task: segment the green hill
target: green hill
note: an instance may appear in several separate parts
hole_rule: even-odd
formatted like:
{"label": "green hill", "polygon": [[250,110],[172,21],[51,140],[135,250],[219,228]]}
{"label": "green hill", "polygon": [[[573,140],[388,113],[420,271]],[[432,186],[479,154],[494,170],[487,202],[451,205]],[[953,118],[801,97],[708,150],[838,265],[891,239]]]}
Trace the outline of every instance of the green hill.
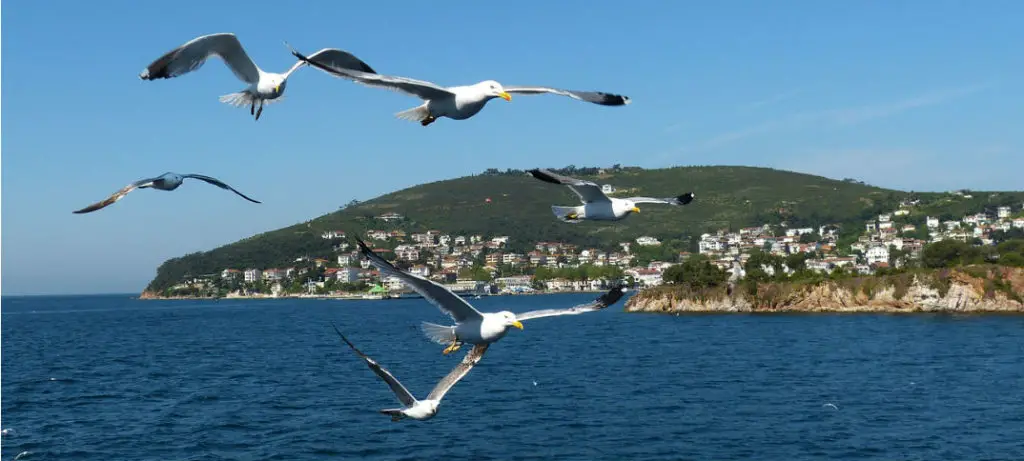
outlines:
{"label": "green hill", "polygon": [[[614,196],[641,196],[666,197],[692,191],[697,199],[683,207],[653,204],[641,205],[642,212],[617,223],[586,222],[573,225],[555,220],[550,205],[578,205],[578,197],[566,187],[542,182],[519,170],[489,170],[482,174],[420,185],[361,202],[353,202],[340,210],[300,224],[253,236],[215,249],[168,260],[161,265],[147,290],[160,291],[190,276],[216,273],[225,268],[284,267],[300,256],[332,258],[332,247],[340,241],[320,238],[323,231],[338,230],[362,235],[370,229],[420,231],[433,229],[452,234],[508,235],[511,249],[531,250],[535,241],[560,241],[608,248],[644,234],[670,241],[689,242],[704,231],[785,222],[791,227],[841,223],[847,233],[860,232],[866,219],[895,209],[902,200],[916,198],[922,201],[914,210],[922,221],[925,212],[948,219],[1004,204],[1014,204],[1016,210],[1024,200],[1024,193],[973,193],[970,199],[947,193],[914,193],[872,187],[849,179],[841,181],[823,177],[764,168],[724,166],[707,166],[649,169],[616,166],[608,169],[567,167],[556,172],[615,186]],[[400,220],[388,222],[377,218],[390,211],[404,216]]]}

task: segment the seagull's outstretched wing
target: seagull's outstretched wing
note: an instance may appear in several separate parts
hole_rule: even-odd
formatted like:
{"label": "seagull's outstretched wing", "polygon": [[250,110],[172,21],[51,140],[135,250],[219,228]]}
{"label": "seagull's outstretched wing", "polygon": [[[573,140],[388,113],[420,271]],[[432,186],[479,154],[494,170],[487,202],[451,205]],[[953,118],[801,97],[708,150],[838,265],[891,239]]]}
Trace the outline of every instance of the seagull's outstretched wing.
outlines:
{"label": "seagull's outstretched wing", "polygon": [[191,72],[200,68],[210,56],[220,56],[238,79],[253,85],[259,81],[259,70],[255,63],[251,60],[235,35],[231,33],[218,33],[198,37],[165,54],[151,63],[139,76],[142,80],[151,80],[163,78],[173,78]]}
{"label": "seagull's outstretched wing", "polygon": [[470,319],[481,320],[483,315],[460,297],[441,285],[419,276],[402,271],[375,253],[359,238],[355,237],[361,253],[376,267],[384,274],[395,276],[412,289],[421,295],[427,300],[449,315],[457,322],[463,322]]}
{"label": "seagull's outstretched wing", "polygon": [[[366,63],[352,54],[346,51],[334,48],[324,48],[310,55],[307,59],[316,61],[327,67],[349,69],[372,74],[377,72]],[[285,75],[289,75],[301,66],[309,64],[309,62],[299,59]]]}
{"label": "seagull's outstretched wing", "polygon": [[426,400],[441,400],[448,391],[458,382],[480,361],[490,344],[484,343],[473,347],[459,364],[435,386],[426,398]]}
{"label": "seagull's outstretched wing", "polygon": [[138,188],[152,185],[157,178],[147,178],[131,183],[113,194],[104,200],[95,203],[72,213],[79,214],[86,213],[98,210],[108,206],[123,198],[128,193]]}
{"label": "seagull's outstretched wing", "polygon": [[620,300],[627,290],[623,284],[612,289],[598,298],[591,302],[565,309],[553,309],[539,310],[516,314],[516,319],[521,321],[538,318],[545,317],[567,315],[573,315],[601,310],[614,304]]}
{"label": "seagull's outstretched wing", "polygon": [[595,104],[609,106],[620,106],[629,104],[631,101],[629,97],[611,93],[588,91],[578,91],[536,86],[505,86],[504,90],[509,93],[516,94],[532,95],[541,94],[554,94],[566,96],[582,101],[589,102]]}
{"label": "seagull's outstretched wing", "polygon": [[557,174],[545,169],[533,169],[528,172],[536,178],[546,182],[568,186],[572,190],[579,196],[583,203],[610,202],[610,200],[601,190],[600,186],[592,182],[569,177]]}
{"label": "seagull's outstretched wing", "polygon": [[262,203],[243,194],[232,187],[221,181],[211,177],[203,175],[197,174],[185,174],[181,177],[188,178],[198,179],[208,183],[233,192],[249,201],[256,203]]}
{"label": "seagull's outstretched wing", "polygon": [[314,56],[307,57],[295,50],[291,49],[292,54],[302,61],[337,77],[348,79],[364,85],[383,88],[401,92],[425,100],[453,97],[454,93],[433,83],[404,77],[383,75],[355,70],[333,65],[325,59],[321,59]]}
{"label": "seagull's outstretched wing", "polygon": [[695,196],[692,192],[689,192],[676,197],[661,198],[639,197],[630,197],[625,199],[636,203],[658,203],[674,205],[686,205],[692,202]]}
{"label": "seagull's outstretched wing", "polygon": [[353,351],[363,359],[371,370],[386,382],[399,401],[406,406],[411,406],[415,404],[416,400],[413,396],[388,370],[384,368],[371,358],[355,347],[340,331],[332,321],[332,325],[337,333],[344,343],[348,345]]}

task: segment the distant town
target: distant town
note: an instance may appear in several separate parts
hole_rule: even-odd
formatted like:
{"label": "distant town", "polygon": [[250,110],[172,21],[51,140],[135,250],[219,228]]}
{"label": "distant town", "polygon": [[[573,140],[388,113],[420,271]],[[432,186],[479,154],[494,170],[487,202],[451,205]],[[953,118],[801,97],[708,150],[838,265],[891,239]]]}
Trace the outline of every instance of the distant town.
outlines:
{"label": "distant town", "polygon": [[[694,256],[691,251],[681,251],[664,260],[653,260],[638,266],[637,252],[643,248],[663,245],[658,239],[647,235],[622,243],[613,251],[553,241],[535,241],[532,252],[518,253],[508,249],[509,236],[451,235],[435,230],[408,233],[400,230],[370,230],[361,236],[376,252],[410,273],[440,282],[452,290],[467,295],[518,294],[604,290],[620,280],[640,288],[661,285],[663,271]],[[998,231],[1024,230],[1024,207],[999,206],[994,214],[976,213],[952,221],[926,215],[922,223],[913,211],[918,202],[909,200],[890,212],[880,214],[864,224],[863,231],[851,242],[850,233],[842,240],[839,226],[826,224],[815,227],[788,228],[784,225],[765,225],[730,231],[726,229],[701,235],[693,250],[736,278],[743,278],[746,263],[753,253],[759,251],[779,256],[802,254],[806,269],[826,274],[838,270],[870,275],[883,268],[899,267],[919,257],[925,244],[951,239],[982,245],[993,245],[991,234]],[[410,291],[395,277],[384,277],[349,243],[345,231],[324,231],[320,238],[336,242],[332,259],[297,256],[290,267],[244,268],[224,268],[218,273],[193,278],[168,289],[163,295],[238,296],[330,296],[375,299],[397,297]],[[376,217],[384,223],[403,220],[400,214],[388,213]],[[778,266],[766,265],[761,268],[771,276]],[[781,269],[788,273],[794,269],[782,264]],[[920,225],[912,223],[910,217],[915,214]]]}

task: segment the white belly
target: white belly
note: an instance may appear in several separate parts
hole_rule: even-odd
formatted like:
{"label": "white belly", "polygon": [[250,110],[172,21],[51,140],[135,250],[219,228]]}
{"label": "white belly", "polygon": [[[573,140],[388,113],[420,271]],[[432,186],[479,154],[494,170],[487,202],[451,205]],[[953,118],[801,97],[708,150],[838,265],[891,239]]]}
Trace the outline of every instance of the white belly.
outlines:
{"label": "white belly", "polygon": [[488,321],[486,318],[483,322],[461,323],[456,325],[455,332],[457,339],[465,343],[474,344],[481,344],[494,342],[504,337],[508,330],[501,322],[493,321]]}

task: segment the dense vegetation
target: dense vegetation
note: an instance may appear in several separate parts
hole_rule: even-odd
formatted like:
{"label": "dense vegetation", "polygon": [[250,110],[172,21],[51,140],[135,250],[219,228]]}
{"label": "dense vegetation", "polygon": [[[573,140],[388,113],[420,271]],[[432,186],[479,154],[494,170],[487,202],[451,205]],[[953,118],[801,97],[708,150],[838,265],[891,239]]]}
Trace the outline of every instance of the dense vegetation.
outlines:
{"label": "dense vegetation", "polygon": [[[896,208],[903,199],[922,199],[921,211],[953,219],[991,206],[1024,203],[1024,193],[974,193],[971,199],[951,194],[903,192],[878,188],[854,182],[764,168],[719,166],[681,167],[651,170],[617,166],[605,169],[569,167],[555,171],[617,187],[613,196],[642,196],[667,197],[693,190],[697,199],[683,208],[660,205],[641,206],[642,212],[616,224],[587,222],[572,225],[555,220],[549,206],[578,204],[578,198],[567,188],[539,181],[518,170],[489,170],[481,174],[415,186],[363,202],[353,201],[334,212],[303,223],[253,236],[210,251],[190,254],[163,262],[147,289],[160,292],[186,278],[214,274],[225,268],[260,268],[289,266],[299,256],[332,259],[339,240],[321,239],[320,234],[331,229],[362,234],[369,229],[419,231],[434,229],[453,234],[509,235],[511,249],[526,253],[539,240],[567,242],[611,250],[619,243],[645,234],[662,240],[663,246],[639,249],[641,262],[677,254],[681,251],[695,251],[696,239],[701,233],[723,228],[736,229],[755,225],[787,223],[790,227],[840,223],[846,236],[855,236],[863,227],[864,220]],[[391,211],[402,215],[403,220],[386,222],[376,218]]]}

